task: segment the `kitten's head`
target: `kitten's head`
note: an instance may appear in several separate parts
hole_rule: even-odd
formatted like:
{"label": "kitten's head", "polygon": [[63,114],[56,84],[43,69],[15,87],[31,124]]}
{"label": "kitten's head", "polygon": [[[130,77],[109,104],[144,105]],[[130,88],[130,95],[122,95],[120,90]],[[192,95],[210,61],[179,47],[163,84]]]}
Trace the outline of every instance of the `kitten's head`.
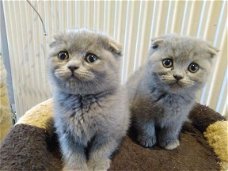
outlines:
{"label": "kitten's head", "polygon": [[195,90],[200,87],[204,84],[210,71],[212,64],[212,59],[216,56],[217,50],[206,42],[202,40],[194,38],[177,36],[178,35],[169,35],[153,39],[150,53],[149,57],[149,61],[147,66],[150,72],[148,73],[155,75],[156,81],[159,85],[161,85],[165,87],[172,92],[176,92],[188,89]]}
{"label": "kitten's head", "polygon": [[72,94],[90,94],[97,93],[115,88],[119,83],[119,69],[121,53],[121,49],[120,45],[115,42],[108,37],[102,34],[86,30],[77,30],[60,34],[55,36],[53,41],[50,45],[50,50],[48,66],[49,73],[52,83],[54,83],[57,88],[64,92]]}

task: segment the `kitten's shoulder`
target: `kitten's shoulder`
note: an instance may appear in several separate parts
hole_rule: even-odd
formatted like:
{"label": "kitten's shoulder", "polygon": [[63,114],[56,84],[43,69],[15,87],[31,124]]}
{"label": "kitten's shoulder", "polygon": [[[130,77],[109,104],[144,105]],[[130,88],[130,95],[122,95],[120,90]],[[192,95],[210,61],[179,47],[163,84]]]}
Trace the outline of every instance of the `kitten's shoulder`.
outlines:
{"label": "kitten's shoulder", "polygon": [[133,75],[131,75],[126,85],[129,99],[131,100],[135,95],[136,91],[138,91],[138,90],[141,86],[139,85],[146,85],[145,81],[146,77],[146,68],[145,66],[141,66]]}

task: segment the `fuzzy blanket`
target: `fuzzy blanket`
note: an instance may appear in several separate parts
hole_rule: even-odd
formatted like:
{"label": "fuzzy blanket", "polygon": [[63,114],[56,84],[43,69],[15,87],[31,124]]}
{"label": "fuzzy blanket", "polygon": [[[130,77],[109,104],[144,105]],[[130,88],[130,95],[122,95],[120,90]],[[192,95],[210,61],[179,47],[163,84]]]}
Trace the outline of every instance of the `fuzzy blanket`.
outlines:
{"label": "fuzzy blanket", "polygon": [[[109,170],[135,170],[167,170],[171,171],[184,170],[201,170],[203,171],[220,170],[220,158],[216,156],[211,146],[209,146],[208,141],[204,138],[203,133],[207,135],[207,128],[216,122],[225,120],[222,116],[205,106],[197,104],[190,114],[191,124],[187,122],[184,126],[180,135],[180,146],[172,151],[168,151],[156,146],[152,149],[144,148],[137,144],[134,140],[134,132],[130,131],[128,136],[124,138],[124,139],[118,150],[113,154],[111,166]],[[59,147],[56,135],[54,132],[52,114],[52,100],[47,100],[31,109],[26,113],[12,129],[0,147],[0,170],[11,170],[15,171],[20,170],[31,171],[45,171],[57,171],[62,169],[61,153],[59,151]]]}

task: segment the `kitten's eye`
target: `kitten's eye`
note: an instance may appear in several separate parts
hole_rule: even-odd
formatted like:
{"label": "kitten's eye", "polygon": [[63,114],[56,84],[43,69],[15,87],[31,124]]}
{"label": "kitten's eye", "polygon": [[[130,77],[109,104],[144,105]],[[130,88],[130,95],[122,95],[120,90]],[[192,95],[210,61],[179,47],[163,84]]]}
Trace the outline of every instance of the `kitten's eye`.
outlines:
{"label": "kitten's eye", "polygon": [[68,52],[66,51],[61,51],[60,53],[59,51],[58,58],[61,60],[65,60],[69,58]]}
{"label": "kitten's eye", "polygon": [[153,44],[152,47],[153,49],[157,49],[158,47],[158,45],[157,44]]}
{"label": "kitten's eye", "polygon": [[162,62],[163,66],[167,68],[171,68],[173,65],[173,60],[169,58],[162,60]]}
{"label": "kitten's eye", "polygon": [[193,73],[197,72],[199,69],[199,65],[195,63],[191,63],[188,67],[188,70]]}
{"label": "kitten's eye", "polygon": [[87,61],[85,62],[91,63],[95,62],[98,58],[97,56],[91,53],[87,53],[89,54],[86,54],[85,60]]}

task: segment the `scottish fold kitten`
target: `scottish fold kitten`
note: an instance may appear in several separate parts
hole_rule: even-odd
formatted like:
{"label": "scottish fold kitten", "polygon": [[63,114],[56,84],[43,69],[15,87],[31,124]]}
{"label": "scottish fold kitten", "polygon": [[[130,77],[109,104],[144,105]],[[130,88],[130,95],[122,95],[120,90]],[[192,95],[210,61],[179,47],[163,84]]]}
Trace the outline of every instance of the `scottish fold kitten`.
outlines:
{"label": "scottish fold kitten", "polygon": [[121,46],[106,36],[101,34],[86,30],[77,30],[57,35],[54,40],[50,45],[50,54],[48,67],[50,79],[53,86],[54,110],[54,117],[55,125],[59,139],[65,165],[63,170],[108,170],[110,163],[110,156],[117,148],[121,140],[126,134],[129,123],[128,101],[126,91],[120,87],[119,74],[121,55]]}
{"label": "scottish fold kitten", "polygon": [[136,72],[129,80],[127,84],[129,92],[129,98],[131,114],[132,114],[133,125],[136,129],[138,133],[137,139],[142,146],[151,147],[157,142],[162,147],[169,150],[176,148],[179,144],[178,136],[183,123],[186,119],[195,102],[194,100],[196,92],[205,82],[211,69],[212,63],[212,59],[215,57],[217,50],[204,41],[194,38],[182,37],[175,35],[169,35],[153,39],[147,63]]}

